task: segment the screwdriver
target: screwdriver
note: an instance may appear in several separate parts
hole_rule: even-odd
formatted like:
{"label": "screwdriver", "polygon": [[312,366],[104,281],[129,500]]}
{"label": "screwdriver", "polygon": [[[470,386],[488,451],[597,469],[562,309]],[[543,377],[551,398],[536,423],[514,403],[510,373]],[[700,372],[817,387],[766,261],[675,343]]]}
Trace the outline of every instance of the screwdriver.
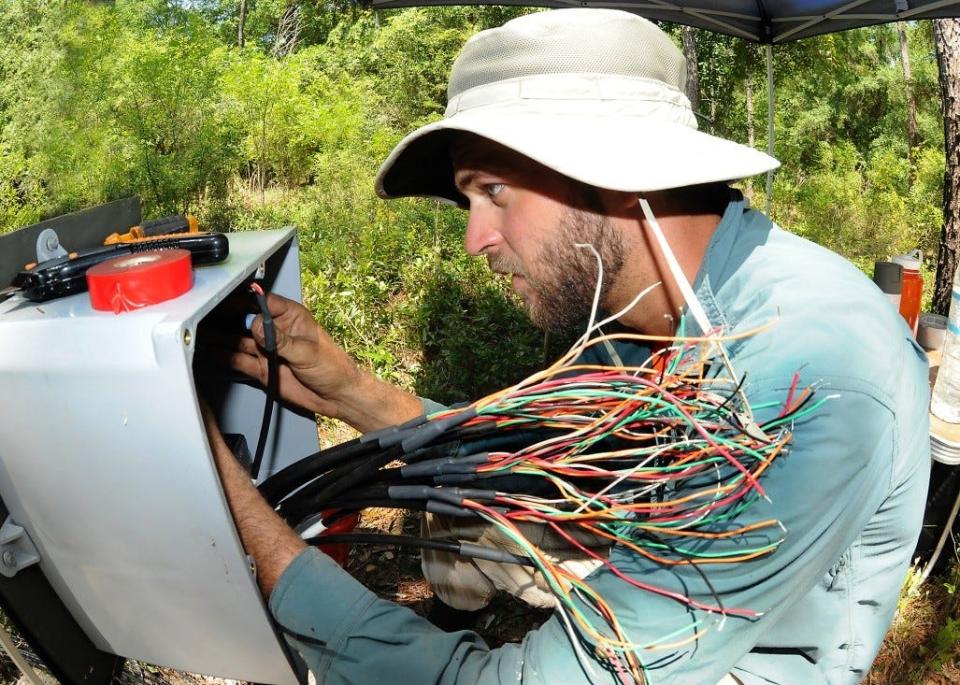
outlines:
{"label": "screwdriver", "polygon": [[134,242],[141,239],[163,235],[183,233],[197,233],[199,229],[197,218],[191,215],[173,215],[148,221],[133,227],[125,233],[113,233],[104,240],[104,245],[123,244]]}

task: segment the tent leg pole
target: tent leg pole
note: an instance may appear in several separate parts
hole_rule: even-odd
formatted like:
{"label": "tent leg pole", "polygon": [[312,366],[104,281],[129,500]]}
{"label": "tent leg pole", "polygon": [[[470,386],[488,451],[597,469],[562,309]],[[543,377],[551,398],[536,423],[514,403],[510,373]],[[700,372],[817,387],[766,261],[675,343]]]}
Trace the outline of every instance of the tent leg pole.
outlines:
{"label": "tent leg pole", "polygon": [[[775,109],[774,96],[774,82],[773,53],[771,44],[765,44],[765,50],[766,64],[768,127],[767,136],[768,140],[767,151],[769,155],[774,156],[775,133],[774,122],[774,113]],[[765,212],[769,218],[771,213],[772,205],[773,175],[774,170],[767,171],[766,188],[766,203]]]}

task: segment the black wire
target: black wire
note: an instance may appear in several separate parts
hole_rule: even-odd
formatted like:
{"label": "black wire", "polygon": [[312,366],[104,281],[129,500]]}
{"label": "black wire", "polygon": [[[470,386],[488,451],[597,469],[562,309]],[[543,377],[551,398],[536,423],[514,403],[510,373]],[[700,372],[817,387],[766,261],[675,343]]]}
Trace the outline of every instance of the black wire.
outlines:
{"label": "black wire", "polygon": [[459,554],[461,544],[457,541],[423,538],[415,536],[374,533],[343,533],[337,534],[323,535],[304,540],[305,544],[322,547],[327,545],[347,543],[352,544],[374,544],[431,549]]}
{"label": "black wire", "polygon": [[722,602],[720,595],[708,578],[704,571],[700,568],[700,564],[695,563],[689,556],[684,554],[678,550],[671,544],[664,539],[648,531],[643,531],[641,535],[663,545],[682,560],[680,565],[687,565],[692,566],[704,582],[717,605],[721,614],[726,615],[725,609]]}
{"label": "black wire", "polygon": [[318,489],[311,488],[302,490],[289,497],[280,504],[278,511],[284,519],[300,518],[324,508],[327,501],[371,479],[386,464],[402,456],[402,449],[397,445],[381,453],[376,454],[359,464],[343,464],[319,479]]}
{"label": "black wire", "polygon": [[712,414],[720,414],[727,406],[737,394],[739,394],[745,383],[747,373],[745,372],[742,376],[739,382],[732,392],[728,396],[723,403],[710,412],[708,416]]}
{"label": "black wire", "polygon": [[363,457],[378,449],[376,443],[362,444],[358,438],[304,457],[268,477],[258,487],[261,494],[271,505],[275,506],[290,493],[333,468],[343,463]]}
{"label": "black wire", "polygon": [[276,332],[273,319],[268,307],[266,297],[263,292],[256,289],[252,289],[258,305],[261,311],[264,337],[264,348],[267,353],[268,365],[268,373],[264,411],[259,437],[251,470],[251,475],[254,480],[258,477],[268,438],[274,407],[278,397],[279,373],[279,364],[277,350]]}
{"label": "black wire", "polygon": [[[358,438],[306,456],[267,478],[259,487],[260,492],[269,503],[275,507],[303,487],[311,481],[315,489],[322,483],[332,483],[369,461],[374,461],[388,449],[380,446],[377,440],[368,441]],[[495,433],[497,429],[493,426],[454,428],[432,444],[411,454],[397,453],[397,457],[403,459],[408,464],[441,456],[447,456],[455,452],[461,440],[467,439],[472,440]]]}
{"label": "black wire", "polygon": [[[498,430],[494,425],[454,429],[439,438],[433,443],[410,454],[404,453],[399,443],[385,451],[376,449],[376,442],[363,443],[361,439],[340,445],[302,459],[267,479],[260,487],[261,492],[273,506],[279,505],[282,511],[291,512],[301,502],[318,497],[321,490],[329,485],[332,490],[329,496],[338,496],[357,485],[394,481],[405,476],[396,468],[381,468],[396,458],[408,465],[440,457],[454,457],[457,451],[471,453],[468,447],[471,442],[485,436],[484,449],[506,449],[530,444],[534,439],[542,439],[558,431],[526,430],[515,430],[506,435]],[[478,474],[477,479],[492,477]],[[350,477],[346,484],[340,480]],[[334,453],[343,447],[343,453]],[[366,449],[375,450],[367,454]],[[374,469],[370,464],[378,464]]]}
{"label": "black wire", "polygon": [[347,543],[352,544],[382,544],[444,551],[461,556],[473,558],[486,558],[490,556],[496,556],[498,561],[528,566],[535,566],[534,562],[528,557],[511,553],[505,550],[486,546],[482,552],[472,550],[468,545],[466,549],[460,541],[424,538],[415,536],[365,533],[346,533],[325,535],[305,540],[307,544],[319,546]]}

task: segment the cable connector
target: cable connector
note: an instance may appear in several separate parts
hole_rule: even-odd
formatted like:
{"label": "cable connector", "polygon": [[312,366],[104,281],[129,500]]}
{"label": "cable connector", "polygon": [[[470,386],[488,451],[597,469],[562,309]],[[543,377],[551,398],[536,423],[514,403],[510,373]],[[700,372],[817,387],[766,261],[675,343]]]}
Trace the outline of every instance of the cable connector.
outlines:
{"label": "cable connector", "polygon": [[477,416],[476,407],[471,407],[461,412],[452,416],[431,421],[421,427],[412,435],[401,442],[403,452],[409,454],[428,444],[447,431],[460,425]]}
{"label": "cable connector", "polygon": [[489,452],[483,452],[462,457],[449,457],[430,460],[408,465],[401,467],[401,475],[406,478],[452,474],[471,474],[476,473],[476,465],[489,462]]}
{"label": "cable connector", "polygon": [[375,441],[379,441],[379,445],[383,450],[396,444],[402,440],[411,430],[427,422],[427,415],[420,415],[406,422],[366,433],[359,438],[360,442],[364,444]]}

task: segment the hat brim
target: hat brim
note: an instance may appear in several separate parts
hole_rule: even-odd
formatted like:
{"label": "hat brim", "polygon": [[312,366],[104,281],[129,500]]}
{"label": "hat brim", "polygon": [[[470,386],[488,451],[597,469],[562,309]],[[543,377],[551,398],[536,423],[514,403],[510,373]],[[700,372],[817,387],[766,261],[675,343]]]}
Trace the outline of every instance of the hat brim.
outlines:
{"label": "hat brim", "polygon": [[648,192],[708,183],[740,180],[777,168],[780,164],[776,159],[758,150],[681,125],[627,117],[520,112],[494,107],[484,107],[462,112],[420,128],[405,137],[394,149],[381,167],[376,178],[376,193],[383,198],[414,196],[433,197],[466,206],[466,200],[454,185],[449,149],[451,141],[461,132],[473,133],[510,148],[568,177],[595,187],[632,192]]}

